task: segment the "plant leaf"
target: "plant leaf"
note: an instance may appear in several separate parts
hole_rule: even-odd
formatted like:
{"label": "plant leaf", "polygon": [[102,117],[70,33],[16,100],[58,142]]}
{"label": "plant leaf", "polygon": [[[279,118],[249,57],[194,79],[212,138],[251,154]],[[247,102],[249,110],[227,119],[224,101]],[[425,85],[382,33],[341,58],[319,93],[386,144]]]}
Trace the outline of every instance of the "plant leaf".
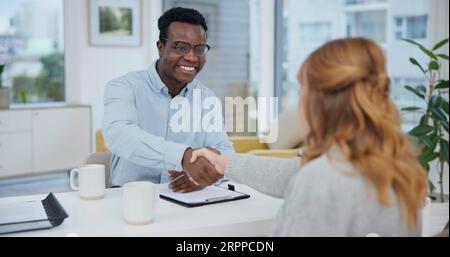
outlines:
{"label": "plant leaf", "polygon": [[435,51],[447,44],[449,41],[448,37],[447,39],[445,39],[440,42],[434,46],[432,50]]}
{"label": "plant leaf", "polygon": [[433,151],[433,153],[425,157],[427,158],[424,160],[428,161],[426,162],[429,163],[438,158],[439,157],[439,153],[434,153]]}
{"label": "plant leaf", "polygon": [[432,133],[432,134],[428,136],[420,137],[420,141],[427,147],[431,150],[429,151],[434,151],[434,150],[439,142],[440,137],[436,134],[438,133]]}
{"label": "plant leaf", "polygon": [[437,62],[438,58],[434,53],[422,46],[423,47],[419,47],[422,52],[423,52],[427,55],[432,59],[436,60]]}
{"label": "plant leaf", "polygon": [[449,102],[444,100],[443,101],[441,105],[441,106],[445,113],[447,113],[448,116],[449,112]]}
{"label": "plant leaf", "polygon": [[417,60],[413,58],[410,58],[410,62],[414,65],[418,66],[423,73],[426,74],[426,71],[425,70]]}
{"label": "plant leaf", "polygon": [[447,60],[449,60],[449,56],[445,54],[438,54],[437,56],[442,59]]}
{"label": "plant leaf", "polygon": [[28,100],[27,101],[27,96],[25,91],[23,90],[19,90],[18,94],[20,101],[22,104],[26,104]]}
{"label": "plant leaf", "polygon": [[429,164],[427,163],[422,162],[419,158],[418,160],[427,173],[429,173],[430,169]]}
{"label": "plant leaf", "polygon": [[419,92],[424,93],[422,94],[426,94],[427,88],[425,86],[421,85],[417,86],[414,88]]}
{"label": "plant leaf", "polygon": [[435,187],[431,180],[428,180],[430,195],[432,195],[434,192],[435,191]]}
{"label": "plant leaf", "polygon": [[429,163],[439,157],[439,153],[436,153],[425,147],[421,154],[418,156],[417,160],[419,161],[426,171],[428,171],[430,170]]}
{"label": "plant leaf", "polygon": [[434,150],[425,146],[422,150],[422,151],[419,157],[420,157],[420,160],[424,163],[428,163],[434,160],[439,157],[439,153],[434,152]]}
{"label": "plant leaf", "polygon": [[[423,99],[425,99],[425,92],[422,92],[416,89],[411,87],[412,86],[405,86],[405,90],[406,88],[407,90],[412,92],[418,96],[419,97]],[[424,87],[423,88],[419,88],[421,91]]]}
{"label": "plant leaf", "polygon": [[436,61],[431,61],[429,64],[429,70],[439,70],[440,66],[439,65]]}
{"label": "plant leaf", "polygon": [[448,134],[449,132],[449,126],[448,122],[445,122],[441,123],[444,128],[447,132]]}
{"label": "plant leaf", "polygon": [[434,128],[428,125],[419,125],[409,132],[409,134],[413,136],[420,137],[427,135],[429,133],[434,130]]}
{"label": "plant leaf", "polygon": [[449,142],[444,139],[441,139],[440,142],[441,152],[444,156],[445,159],[448,164],[449,164]]}
{"label": "plant leaf", "polygon": [[424,47],[424,46],[418,43],[417,42],[410,39],[401,39],[404,41],[417,46],[420,47]]}
{"label": "plant leaf", "polygon": [[430,148],[432,148],[432,145],[433,143],[428,137],[424,136],[426,137],[421,137],[420,140],[423,144]]}
{"label": "plant leaf", "polygon": [[429,107],[432,108],[437,108],[441,107],[443,100],[441,96],[435,95],[436,96],[432,96],[432,97],[429,101]]}
{"label": "plant leaf", "polygon": [[434,152],[433,149],[431,149],[425,146],[424,148],[423,146],[420,156],[428,156],[432,154]]}
{"label": "plant leaf", "polygon": [[435,108],[431,110],[432,114],[433,117],[441,121],[446,122],[447,120],[447,118],[443,110],[441,109],[437,109]]}
{"label": "plant leaf", "polygon": [[424,114],[420,119],[420,123],[418,124],[423,125],[429,125],[426,123],[427,115],[428,114]]}
{"label": "plant leaf", "polygon": [[423,109],[419,107],[404,107],[406,108],[402,108],[401,111],[410,112],[415,112]]}
{"label": "plant leaf", "polygon": [[444,89],[449,88],[449,81],[447,80],[443,80],[439,81],[435,87],[437,89]]}
{"label": "plant leaf", "polygon": [[430,169],[429,164],[428,166],[428,162],[426,162],[425,158],[421,155],[417,157],[417,159],[421,165],[425,170],[428,173]]}

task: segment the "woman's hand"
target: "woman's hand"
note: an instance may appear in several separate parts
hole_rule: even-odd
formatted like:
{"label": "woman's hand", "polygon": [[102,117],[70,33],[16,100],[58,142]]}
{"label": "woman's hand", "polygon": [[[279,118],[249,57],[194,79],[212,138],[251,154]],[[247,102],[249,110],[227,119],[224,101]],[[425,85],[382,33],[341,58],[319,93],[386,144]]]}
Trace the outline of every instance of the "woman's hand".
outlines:
{"label": "woman's hand", "polygon": [[191,162],[192,164],[196,161],[198,157],[203,157],[207,159],[215,167],[217,171],[223,175],[229,159],[226,155],[216,153],[208,149],[205,148],[201,148],[203,149],[194,150],[192,155]]}

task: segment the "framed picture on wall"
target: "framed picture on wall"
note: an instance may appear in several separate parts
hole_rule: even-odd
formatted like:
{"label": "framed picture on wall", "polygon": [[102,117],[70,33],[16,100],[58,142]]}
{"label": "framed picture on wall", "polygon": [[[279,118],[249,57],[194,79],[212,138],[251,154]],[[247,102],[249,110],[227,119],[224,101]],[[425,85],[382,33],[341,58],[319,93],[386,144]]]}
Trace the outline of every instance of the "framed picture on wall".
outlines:
{"label": "framed picture on wall", "polygon": [[141,0],[89,0],[89,10],[90,44],[96,46],[141,46]]}

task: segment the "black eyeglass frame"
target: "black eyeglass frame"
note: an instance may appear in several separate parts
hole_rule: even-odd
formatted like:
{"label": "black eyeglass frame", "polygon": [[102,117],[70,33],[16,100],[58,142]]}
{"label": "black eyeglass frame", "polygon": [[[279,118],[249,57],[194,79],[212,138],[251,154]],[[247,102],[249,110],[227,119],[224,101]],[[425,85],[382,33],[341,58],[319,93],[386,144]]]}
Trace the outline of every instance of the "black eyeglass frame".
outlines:
{"label": "black eyeglass frame", "polygon": [[[171,46],[177,51],[177,54],[181,55],[185,55],[191,51],[192,49],[194,53],[194,54],[199,57],[203,57],[211,50],[211,46],[208,44],[202,44],[196,45],[194,46],[187,42],[183,41],[174,41],[173,44],[175,45]],[[176,45],[180,43],[184,44],[188,46],[189,46],[189,48],[186,52],[182,52],[178,50],[177,50]],[[206,49],[203,54],[197,54],[195,50],[198,46],[206,47]],[[161,42],[165,44],[169,42],[169,39],[167,38],[163,38],[162,37]]]}

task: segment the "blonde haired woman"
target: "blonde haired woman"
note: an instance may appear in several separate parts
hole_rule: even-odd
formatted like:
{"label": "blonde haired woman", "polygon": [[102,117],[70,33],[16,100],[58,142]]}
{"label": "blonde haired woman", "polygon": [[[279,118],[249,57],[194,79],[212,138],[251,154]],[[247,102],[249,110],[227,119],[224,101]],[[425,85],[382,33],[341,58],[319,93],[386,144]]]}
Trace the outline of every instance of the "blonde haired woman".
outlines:
{"label": "blonde haired woman", "polygon": [[[389,97],[390,83],[387,73],[385,60],[382,50],[371,40],[360,38],[333,41],[324,45],[310,55],[301,68],[298,77],[302,87],[299,104],[300,120],[305,140],[303,155],[301,159],[284,160],[236,154],[231,156],[219,155],[206,149],[194,151],[192,161],[201,156],[210,160],[225,178],[248,185],[265,193],[286,199],[275,222],[274,236],[364,236],[375,233],[381,236],[419,236],[419,211],[426,195],[426,179],[425,172],[415,158],[416,154],[406,135],[401,131],[399,114]],[[198,174],[188,174],[194,182],[202,181]]]}

